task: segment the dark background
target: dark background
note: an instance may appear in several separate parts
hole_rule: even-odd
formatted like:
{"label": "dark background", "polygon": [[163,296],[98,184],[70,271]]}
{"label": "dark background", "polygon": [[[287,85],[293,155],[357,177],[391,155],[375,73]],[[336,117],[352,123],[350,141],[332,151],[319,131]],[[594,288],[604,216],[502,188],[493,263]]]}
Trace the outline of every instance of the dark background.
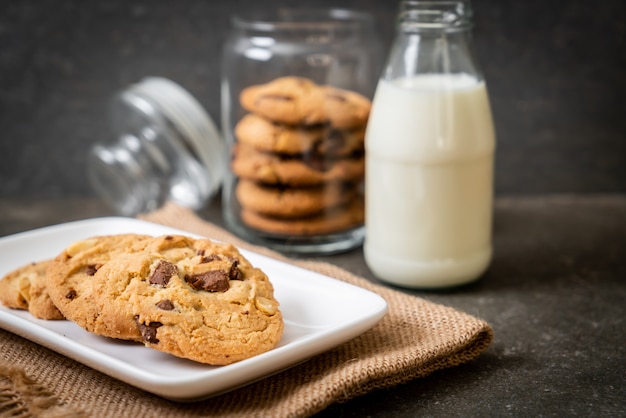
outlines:
{"label": "dark background", "polygon": [[[229,18],[235,11],[259,4],[269,7],[304,5],[303,1],[275,1],[209,0],[170,1],[0,0],[0,197],[36,197],[93,196],[85,177],[85,155],[93,143],[111,139],[107,121],[107,104],[114,92],[150,74],[171,78],[185,87],[204,105],[218,124],[220,119],[219,99],[220,49],[229,28]],[[474,0],[476,50],[487,79],[498,136],[496,195],[626,192],[626,3],[622,0],[587,1],[503,0]],[[356,8],[374,13],[380,34],[387,46],[391,41],[397,1],[313,0],[308,5]]]}

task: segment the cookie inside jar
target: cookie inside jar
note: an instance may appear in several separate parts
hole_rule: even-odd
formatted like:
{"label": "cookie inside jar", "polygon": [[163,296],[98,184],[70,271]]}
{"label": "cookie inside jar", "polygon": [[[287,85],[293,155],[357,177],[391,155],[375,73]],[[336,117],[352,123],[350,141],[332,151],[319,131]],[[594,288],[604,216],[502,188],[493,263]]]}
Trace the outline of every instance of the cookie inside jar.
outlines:
{"label": "cookie inside jar", "polygon": [[234,195],[240,209],[239,217],[247,227],[279,236],[304,237],[338,233],[361,226],[364,220],[363,184],[365,171],[364,154],[364,135],[371,104],[367,98],[355,92],[319,84],[303,77],[281,77],[267,83],[245,87],[240,94],[240,104],[246,113],[237,123],[234,130],[236,142],[232,149],[231,167],[236,183]]}

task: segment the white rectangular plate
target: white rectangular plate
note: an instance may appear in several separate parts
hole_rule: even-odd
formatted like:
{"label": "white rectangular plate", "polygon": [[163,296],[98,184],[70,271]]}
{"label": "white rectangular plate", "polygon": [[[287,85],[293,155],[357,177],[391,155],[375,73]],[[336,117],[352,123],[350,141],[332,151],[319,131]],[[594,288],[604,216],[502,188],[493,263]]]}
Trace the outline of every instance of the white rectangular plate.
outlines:
{"label": "white rectangular plate", "polygon": [[[285,331],[279,345],[269,352],[226,366],[210,366],[175,357],[134,343],[105,338],[87,332],[70,321],[48,321],[36,319],[26,311],[12,310],[0,305],[0,327],[51,349],[124,382],[171,400],[190,401],[205,398],[234,389],[278,372],[358,336],[372,327],[385,315],[387,308],[385,300],[376,294],[356,286],[249,251],[241,250],[242,254],[254,265],[262,269],[270,278],[285,321]],[[72,242],[92,236],[123,233],[137,233],[151,235],[176,234],[195,236],[187,232],[130,218],[108,217],[61,224],[0,238],[0,278],[12,270],[27,263],[53,257]]]}

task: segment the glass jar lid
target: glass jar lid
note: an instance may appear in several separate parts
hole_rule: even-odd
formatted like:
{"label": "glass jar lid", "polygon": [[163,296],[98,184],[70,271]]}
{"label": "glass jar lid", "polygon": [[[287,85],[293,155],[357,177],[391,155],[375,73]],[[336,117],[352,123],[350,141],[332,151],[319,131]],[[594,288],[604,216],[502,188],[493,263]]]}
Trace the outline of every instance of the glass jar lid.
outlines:
{"label": "glass jar lid", "polygon": [[98,144],[92,148],[88,169],[90,182],[98,194],[121,214],[131,216],[158,208],[166,201],[173,201],[183,206],[198,209],[217,193],[223,180],[226,163],[225,145],[210,116],[192,95],[171,80],[158,77],[149,77],[117,94],[112,102],[111,119],[113,130],[118,142],[108,145]]}

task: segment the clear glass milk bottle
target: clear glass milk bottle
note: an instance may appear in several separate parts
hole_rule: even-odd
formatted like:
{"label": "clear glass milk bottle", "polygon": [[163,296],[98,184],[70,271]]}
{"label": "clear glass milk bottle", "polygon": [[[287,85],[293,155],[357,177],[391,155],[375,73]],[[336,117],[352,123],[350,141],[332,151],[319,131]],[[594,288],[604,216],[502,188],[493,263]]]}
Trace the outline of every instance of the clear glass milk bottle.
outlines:
{"label": "clear glass milk bottle", "polygon": [[474,281],[487,269],[492,257],[491,236],[495,135],[486,86],[473,54],[471,37],[472,15],[469,2],[455,1],[402,1],[398,15],[396,37],[374,97],[372,109],[366,132],[366,233],[364,251],[366,262],[376,276],[395,285],[418,288],[438,288],[458,285]]}

